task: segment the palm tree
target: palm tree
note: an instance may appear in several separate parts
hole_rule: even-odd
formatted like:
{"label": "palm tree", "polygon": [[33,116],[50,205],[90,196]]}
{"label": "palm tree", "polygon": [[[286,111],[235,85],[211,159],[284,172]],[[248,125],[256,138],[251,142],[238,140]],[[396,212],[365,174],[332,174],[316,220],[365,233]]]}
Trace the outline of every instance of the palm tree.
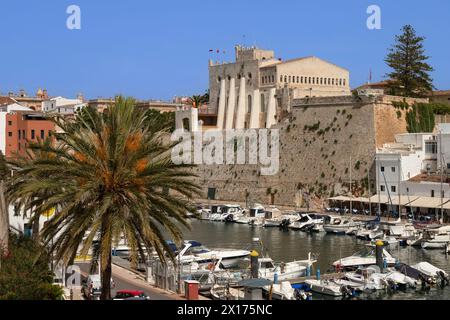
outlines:
{"label": "palm tree", "polygon": [[5,158],[2,152],[0,150],[0,256],[7,252],[9,243],[9,220],[8,203],[6,199],[5,188],[5,180],[8,178],[9,172]]}
{"label": "palm tree", "polygon": [[177,242],[182,241],[182,226],[188,227],[186,213],[190,208],[189,199],[200,190],[186,166],[175,165],[170,158],[171,144],[165,142],[166,131],[153,132],[146,125],[145,114],[134,109],[135,101],[130,98],[117,97],[114,105],[102,114],[92,109],[87,109],[74,120],[54,118],[55,123],[64,133],[54,133],[54,144],[33,145],[34,151],[47,154],[45,158],[37,157],[27,166],[20,168],[15,174],[9,186],[10,199],[37,197],[35,215],[55,207],[57,212],[45,225],[41,233],[41,239],[54,253],[57,261],[71,264],[77,254],[87,255],[92,248],[95,239],[99,248],[95,250],[93,260],[99,259],[102,287],[101,299],[111,299],[110,282],[112,271],[111,247],[123,236],[128,241],[132,263],[154,248],[162,262],[166,262],[167,255],[173,260],[173,254],[166,241],[165,234]]}

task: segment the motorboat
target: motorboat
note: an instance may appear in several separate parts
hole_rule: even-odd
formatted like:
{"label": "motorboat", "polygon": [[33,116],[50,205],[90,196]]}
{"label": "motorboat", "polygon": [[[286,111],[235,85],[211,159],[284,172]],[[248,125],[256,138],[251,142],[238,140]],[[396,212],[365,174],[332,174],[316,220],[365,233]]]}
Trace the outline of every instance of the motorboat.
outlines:
{"label": "motorboat", "polygon": [[315,225],[318,225],[323,224],[323,217],[315,213],[303,213],[301,214],[300,215],[300,219],[294,222],[290,223],[289,227],[290,229],[304,231]]}
{"label": "motorboat", "polygon": [[233,222],[240,218],[244,216],[244,209],[241,208],[240,205],[230,204],[226,204],[228,205],[223,205],[221,208],[221,212],[222,214],[220,218],[220,221]]}
{"label": "motorboat", "polygon": [[379,224],[369,224],[364,228],[359,229],[356,233],[356,237],[359,239],[366,240],[373,240],[377,238],[382,237],[384,234],[383,230],[381,230]]}
{"label": "motorboat", "polygon": [[280,283],[274,283],[263,288],[269,300],[307,300],[307,295],[303,292],[299,292],[299,290],[293,288],[289,281],[283,281]]}
{"label": "motorboat", "polygon": [[420,232],[415,235],[415,236],[407,238],[406,241],[407,245],[412,246],[421,246],[423,240],[423,236],[422,232]]}
{"label": "motorboat", "polygon": [[219,218],[220,220],[221,214],[221,205],[212,205],[208,208],[203,208],[201,211],[200,218],[201,220],[218,221]]}
{"label": "motorboat", "polygon": [[355,227],[355,225],[356,225],[354,221],[351,217],[339,216],[335,216],[327,215],[329,216],[325,216],[324,221],[323,227],[325,231],[325,232],[329,233],[338,234],[344,234],[351,228]]}
{"label": "motorboat", "polygon": [[[333,261],[333,266],[337,269],[354,269],[363,266],[375,265],[376,261],[375,250],[376,250],[375,246],[371,245],[366,245],[363,249],[349,257],[342,258],[334,262]],[[383,259],[388,266],[394,265],[396,263],[396,259],[385,249],[383,247]]]}
{"label": "motorboat", "polygon": [[[199,242],[191,240],[188,240],[183,243],[184,247],[180,250],[175,259],[175,261],[180,261],[182,264],[195,262],[199,264],[208,264],[220,259],[222,260],[221,263],[224,268],[230,268],[239,264],[241,260],[249,256],[250,252],[246,250],[228,249],[216,249],[210,250],[204,246]],[[174,251],[178,251],[174,243],[168,243],[172,247]]]}
{"label": "motorboat", "polygon": [[276,274],[280,281],[284,280],[288,280],[301,277],[306,275],[307,269],[311,267],[317,260],[311,258],[311,253],[309,253],[307,260],[303,260],[293,261],[285,263],[283,262],[275,264],[271,258],[267,257],[260,258],[258,261],[259,263],[259,277],[264,278],[270,280],[274,280]]}
{"label": "motorboat", "polygon": [[419,271],[428,276],[435,278],[440,278],[445,277],[448,281],[449,276],[448,273],[441,269],[436,267],[431,264],[427,262],[421,262],[411,266],[413,268]]}
{"label": "motorboat", "polygon": [[343,293],[341,289],[342,286],[338,284],[333,281],[323,280],[309,279],[304,282],[310,287],[311,291],[321,294],[325,295],[334,296],[336,297],[343,296]]}
{"label": "motorboat", "polygon": [[298,220],[299,218],[298,214],[288,214],[282,215],[280,210],[276,207],[272,207],[265,211],[265,217],[263,225],[263,227],[279,227],[283,225],[288,225],[292,222]]}
{"label": "motorboat", "polygon": [[310,228],[309,229],[310,232],[320,233],[321,232],[325,232],[324,228],[323,227],[323,223],[317,223],[319,224],[315,224]]}
{"label": "motorboat", "polygon": [[371,242],[374,246],[376,243],[376,241],[381,240],[383,243],[385,247],[389,247],[389,249],[393,249],[397,248],[399,244],[399,240],[392,236],[388,236],[384,235],[384,236],[378,239],[375,239]]}
{"label": "motorboat", "polygon": [[438,234],[434,235],[427,239],[423,239],[421,243],[421,247],[424,249],[444,249],[450,241],[450,233],[446,233],[448,234]]}

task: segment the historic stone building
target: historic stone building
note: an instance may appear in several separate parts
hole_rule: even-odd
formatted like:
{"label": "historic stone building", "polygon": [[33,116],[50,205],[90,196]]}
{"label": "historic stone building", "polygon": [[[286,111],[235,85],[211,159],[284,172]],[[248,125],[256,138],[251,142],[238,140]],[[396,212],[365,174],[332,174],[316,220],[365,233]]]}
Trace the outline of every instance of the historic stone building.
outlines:
{"label": "historic stone building", "polygon": [[210,108],[217,112],[217,125],[218,129],[245,128],[269,128],[276,123],[280,116],[280,105],[289,110],[292,99],[307,97],[350,95],[349,82],[349,72],[345,69],[315,57],[308,57],[284,61],[276,59],[273,51],[259,49],[254,47],[246,48],[237,45],[235,49],[236,61],[232,63],[214,63],[210,61],[209,70]]}
{"label": "historic stone building", "polygon": [[[330,196],[348,193],[351,181],[354,196],[367,194],[368,185],[375,187],[374,159],[377,148],[394,140],[395,135],[406,132],[405,110],[397,109],[393,106],[393,101],[404,101],[401,97],[388,96],[379,91],[352,95],[349,85],[349,72],[345,69],[315,57],[309,57],[284,61],[276,59],[273,52],[254,48],[244,48],[237,46],[236,51],[236,62],[225,64],[209,63],[210,99],[209,109],[217,111],[217,129],[268,128],[280,130],[279,172],[274,175],[262,175],[260,164],[210,165],[199,165],[194,169],[204,192],[202,198],[270,204],[304,206],[306,197],[310,206],[322,206],[322,201]],[[181,126],[183,117],[194,123],[197,112],[185,110],[177,115],[177,127]],[[405,99],[411,104],[415,100]],[[418,101],[427,102],[428,98]]]}

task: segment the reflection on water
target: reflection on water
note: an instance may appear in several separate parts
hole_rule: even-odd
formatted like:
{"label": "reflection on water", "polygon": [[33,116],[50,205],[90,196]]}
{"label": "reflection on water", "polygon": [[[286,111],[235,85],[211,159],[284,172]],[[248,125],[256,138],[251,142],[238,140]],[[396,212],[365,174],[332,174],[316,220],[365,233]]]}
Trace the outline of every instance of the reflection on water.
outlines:
{"label": "reflection on water", "polygon": [[[284,231],[274,228],[251,227],[247,225],[233,224],[195,220],[191,220],[192,229],[185,232],[185,239],[196,240],[212,248],[234,248],[239,249],[244,248],[249,249],[253,238],[260,238],[271,257],[276,261],[283,261],[302,260],[307,258],[309,252],[315,254],[318,260],[313,271],[315,274],[317,267],[323,273],[330,269],[332,263],[342,257],[346,257],[360,250],[367,242],[350,236],[325,234],[326,233],[312,234],[290,230]],[[400,247],[390,253],[401,260],[399,261],[409,264],[426,261],[450,273],[450,258],[440,250],[424,250],[420,248],[406,247]],[[363,298],[370,299],[450,299],[450,286],[443,289],[433,289],[427,293],[414,292],[410,290],[406,292],[399,292],[393,295],[381,295],[373,294]]]}

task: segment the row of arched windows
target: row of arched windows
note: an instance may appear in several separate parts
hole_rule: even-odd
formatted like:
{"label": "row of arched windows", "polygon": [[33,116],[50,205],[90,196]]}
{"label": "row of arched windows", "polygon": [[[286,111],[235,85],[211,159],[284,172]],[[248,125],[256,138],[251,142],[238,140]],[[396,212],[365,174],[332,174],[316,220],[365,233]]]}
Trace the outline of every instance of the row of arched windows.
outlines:
{"label": "row of arched windows", "polygon": [[317,77],[299,76],[281,75],[280,78],[280,82],[289,83],[310,84],[321,85],[342,86],[346,86],[346,79],[338,78],[329,78]]}

